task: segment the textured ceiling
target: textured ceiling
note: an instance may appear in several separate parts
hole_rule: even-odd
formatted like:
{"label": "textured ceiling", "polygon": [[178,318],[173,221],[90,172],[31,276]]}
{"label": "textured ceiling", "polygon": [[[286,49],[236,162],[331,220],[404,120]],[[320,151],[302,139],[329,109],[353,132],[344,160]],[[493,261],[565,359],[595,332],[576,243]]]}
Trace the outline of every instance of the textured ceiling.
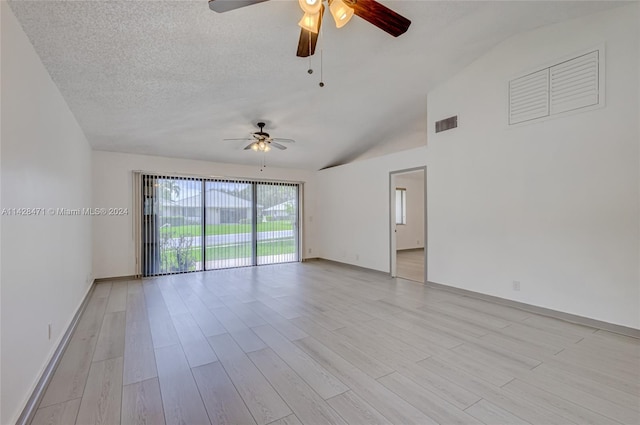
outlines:
{"label": "textured ceiling", "polygon": [[[301,13],[296,1],[273,0],[221,14],[210,11],[205,1],[13,1],[9,4],[95,149],[257,165],[260,155],[243,149],[245,144],[220,140],[248,136],[257,121],[267,121],[267,130],[273,137],[292,138],[298,142],[287,150],[268,152],[267,163],[274,166],[314,169],[345,163],[361,158],[415,147],[426,144],[426,98],[428,91],[503,40],[519,32],[616,6],[614,2],[531,2],[381,1],[413,22],[407,34],[395,39],[355,16],[345,28],[336,29],[328,13],[316,54],[310,61],[315,73],[308,74],[309,60],[295,57]],[[324,89],[318,86],[321,73],[320,51],[322,47]]]}

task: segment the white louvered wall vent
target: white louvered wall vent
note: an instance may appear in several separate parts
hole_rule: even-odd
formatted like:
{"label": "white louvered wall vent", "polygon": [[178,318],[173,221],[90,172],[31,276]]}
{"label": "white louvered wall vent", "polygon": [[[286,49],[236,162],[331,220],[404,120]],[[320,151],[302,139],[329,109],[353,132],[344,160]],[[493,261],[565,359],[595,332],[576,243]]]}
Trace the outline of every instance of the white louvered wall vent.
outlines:
{"label": "white louvered wall vent", "polygon": [[604,97],[601,76],[603,76],[603,49],[599,49],[559,63],[514,79],[509,82],[509,124],[512,125],[539,119],[567,112],[600,105]]}

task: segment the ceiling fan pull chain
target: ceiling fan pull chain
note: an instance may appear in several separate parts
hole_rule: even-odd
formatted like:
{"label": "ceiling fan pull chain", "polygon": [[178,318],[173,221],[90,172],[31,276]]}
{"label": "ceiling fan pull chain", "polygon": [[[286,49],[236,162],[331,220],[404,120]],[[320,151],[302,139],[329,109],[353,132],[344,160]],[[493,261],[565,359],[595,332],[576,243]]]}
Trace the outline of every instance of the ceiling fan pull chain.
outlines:
{"label": "ceiling fan pull chain", "polygon": [[320,40],[320,80],[319,85],[321,88],[325,85],[323,81],[323,54],[324,40],[322,27],[319,32]]}
{"label": "ceiling fan pull chain", "polygon": [[320,52],[320,69],[321,67],[320,81],[319,85],[320,87],[324,87],[323,76],[323,49],[321,49]]}

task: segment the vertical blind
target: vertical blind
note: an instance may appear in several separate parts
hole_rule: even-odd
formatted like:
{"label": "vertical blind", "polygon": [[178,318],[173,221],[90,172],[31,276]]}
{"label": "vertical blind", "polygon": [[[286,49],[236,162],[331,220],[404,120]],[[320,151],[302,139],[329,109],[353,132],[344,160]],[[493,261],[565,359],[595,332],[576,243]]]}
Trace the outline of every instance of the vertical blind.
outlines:
{"label": "vertical blind", "polygon": [[296,183],[167,176],[146,174],[135,172],[134,177],[134,195],[137,208],[134,227],[137,254],[136,265],[138,275],[148,276],[298,261],[300,244],[299,225],[301,186]]}

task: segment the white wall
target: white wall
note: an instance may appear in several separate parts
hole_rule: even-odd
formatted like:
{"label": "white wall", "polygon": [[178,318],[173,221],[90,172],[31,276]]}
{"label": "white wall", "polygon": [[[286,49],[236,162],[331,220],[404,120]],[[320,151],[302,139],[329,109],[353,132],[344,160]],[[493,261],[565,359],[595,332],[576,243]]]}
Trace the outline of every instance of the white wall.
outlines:
{"label": "white wall", "polygon": [[425,196],[424,171],[416,171],[411,173],[394,175],[395,187],[406,189],[406,224],[396,226],[397,231],[396,236],[396,250],[402,250],[420,248],[424,248],[424,239],[425,207],[424,200]]}
{"label": "white wall", "polygon": [[[14,423],[88,289],[91,275],[91,218],[75,216],[2,216],[1,252],[2,258],[1,280],[2,395],[0,420],[2,424]],[[2,60],[1,99],[2,106],[1,151],[1,208],[79,208],[91,206],[91,159],[90,148],[83,133],[5,1],[0,3]],[[52,324],[52,339],[48,339],[48,323]]]}
{"label": "white wall", "polygon": [[[95,151],[93,155],[93,205],[98,208],[129,208],[129,215],[119,216],[101,216],[94,219],[93,236],[93,270],[96,278],[127,276],[135,274],[135,248],[133,236],[132,192],[133,186],[132,171],[139,170],[148,172],[186,174],[192,175],[257,178],[288,181],[305,182],[304,199],[304,210],[305,258],[315,256],[314,241],[313,214],[315,202],[313,172],[309,171],[267,167],[261,172],[259,166],[238,165],[170,158]],[[253,155],[253,151],[246,154]]]}
{"label": "white wall", "polygon": [[[522,34],[507,40],[428,95],[429,125],[428,211],[429,223],[429,280],[441,283],[640,329],[639,226],[639,62],[638,3]],[[509,128],[507,124],[507,85],[510,77],[595,45],[606,43],[606,108]],[[433,135],[434,120],[459,115],[459,129]],[[520,281],[522,291],[512,291],[512,281]]]}
{"label": "white wall", "polygon": [[317,241],[320,247],[319,256],[323,258],[386,272],[390,272],[390,215],[389,172],[417,167],[426,165],[426,146],[380,157],[361,161],[317,172],[317,196],[316,201]]}

